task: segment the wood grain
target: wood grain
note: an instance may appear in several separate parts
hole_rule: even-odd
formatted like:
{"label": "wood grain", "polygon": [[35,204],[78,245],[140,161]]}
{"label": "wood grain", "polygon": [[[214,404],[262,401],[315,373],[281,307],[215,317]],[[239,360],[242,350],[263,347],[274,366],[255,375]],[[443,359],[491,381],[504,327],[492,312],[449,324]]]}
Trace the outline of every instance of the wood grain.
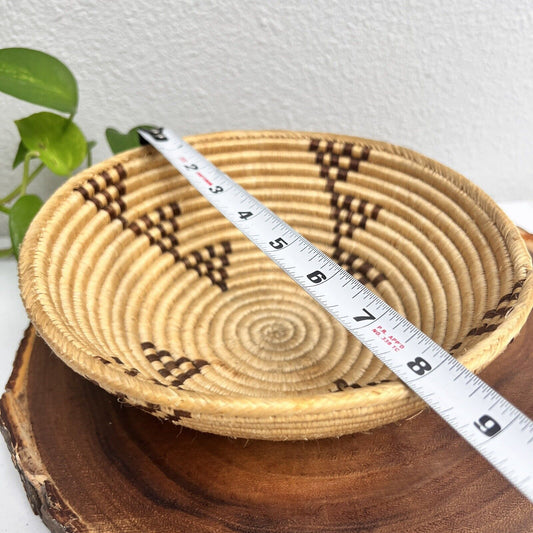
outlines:
{"label": "wood grain", "polygon": [[[138,410],[126,406],[68,369],[29,327],[17,355],[14,369],[0,404],[2,430],[27,491],[31,505],[53,532],[135,533],[144,532],[334,533],[363,532],[427,533],[448,532],[519,533],[533,531],[533,506],[433,412],[426,410],[411,419],[364,434],[306,442],[285,442],[247,441],[199,433],[162,422]],[[526,327],[504,353],[481,376],[526,414],[533,415],[533,396],[530,391],[533,374],[532,350],[533,320],[531,316]]]}

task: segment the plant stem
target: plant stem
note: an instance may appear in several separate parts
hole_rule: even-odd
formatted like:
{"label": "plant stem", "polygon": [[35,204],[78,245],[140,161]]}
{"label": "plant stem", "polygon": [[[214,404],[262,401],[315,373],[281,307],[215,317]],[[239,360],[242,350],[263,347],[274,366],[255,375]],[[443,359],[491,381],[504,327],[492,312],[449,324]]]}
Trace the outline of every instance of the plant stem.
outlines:
{"label": "plant stem", "polygon": [[30,174],[29,171],[29,167],[31,159],[35,157],[38,157],[39,153],[34,151],[29,151],[26,155],[24,159],[23,175],[20,194],[23,195],[26,193],[26,190],[29,183]]}
{"label": "plant stem", "polygon": [[5,207],[1,205],[0,206],[0,212],[2,212],[8,214],[10,213],[10,209]]}
{"label": "plant stem", "polygon": [[[0,205],[6,204],[12,200],[21,193],[22,185],[19,185],[7,195],[3,198],[0,199]],[[43,169],[45,165],[42,162],[28,177],[27,182],[28,186],[37,176]]]}
{"label": "plant stem", "polygon": [[88,167],[92,166],[92,160],[93,162],[92,153],[93,148],[97,145],[96,141],[88,141],[87,144],[87,165]]}
{"label": "plant stem", "polygon": [[7,248],[9,249],[0,249],[0,257],[7,257],[13,254],[13,252],[12,248]]}

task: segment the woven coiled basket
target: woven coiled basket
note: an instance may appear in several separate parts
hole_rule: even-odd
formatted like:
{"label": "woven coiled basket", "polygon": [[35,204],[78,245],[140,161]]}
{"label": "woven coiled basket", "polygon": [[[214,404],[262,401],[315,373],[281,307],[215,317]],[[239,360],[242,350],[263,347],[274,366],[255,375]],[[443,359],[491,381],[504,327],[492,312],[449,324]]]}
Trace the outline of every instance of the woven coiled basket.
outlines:
{"label": "woven coiled basket", "polygon": [[[21,292],[33,324],[55,353],[76,371],[128,403],[185,426],[229,436],[281,440],[335,436],[368,429],[409,416],[425,405],[366,349],[218,213],[152,148],[144,147],[118,155],[72,178],[49,199],[33,222],[22,247],[19,265]],[[202,134],[186,139],[213,162],[472,370],[478,372],[505,349],[524,323],[533,304],[533,286],[530,257],[516,228],[486,194],[457,173],[412,151],[379,142],[331,134],[270,131]]]}

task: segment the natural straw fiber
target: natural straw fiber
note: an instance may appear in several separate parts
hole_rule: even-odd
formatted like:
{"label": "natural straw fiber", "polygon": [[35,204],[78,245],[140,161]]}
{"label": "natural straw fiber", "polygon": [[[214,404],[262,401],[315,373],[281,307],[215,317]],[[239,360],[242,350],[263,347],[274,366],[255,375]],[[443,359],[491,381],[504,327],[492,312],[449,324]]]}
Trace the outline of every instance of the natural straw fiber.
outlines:
{"label": "natural straw fiber", "polygon": [[[21,292],[32,322],[49,345],[70,367],[125,402],[188,427],[230,436],[278,440],[329,437],[365,430],[409,416],[425,405],[365,348],[217,212],[154,149],[146,147],[123,153],[82,172],[62,186],[42,208],[24,240],[19,263]],[[245,188],[476,373],[492,361],[519,332],[533,304],[533,285],[530,256],[516,228],[486,194],[459,174],[417,153],[384,143],[340,135],[275,131],[239,131],[194,136],[186,139]]]}

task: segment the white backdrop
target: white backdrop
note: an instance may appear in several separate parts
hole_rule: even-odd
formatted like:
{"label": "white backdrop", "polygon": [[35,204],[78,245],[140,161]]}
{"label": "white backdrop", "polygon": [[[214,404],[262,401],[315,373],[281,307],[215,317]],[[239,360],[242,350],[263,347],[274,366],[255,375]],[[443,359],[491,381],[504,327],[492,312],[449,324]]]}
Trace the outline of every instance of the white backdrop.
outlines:
{"label": "white backdrop", "polygon": [[[0,47],[22,46],[36,48],[57,56],[69,66],[79,81],[80,103],[77,121],[89,139],[96,139],[95,161],[110,156],[103,134],[108,125],[125,131],[142,122],[166,124],[183,135],[217,130],[276,128],[331,131],[385,140],[410,147],[453,167],[480,185],[498,201],[533,200],[533,1],[501,0],[316,1],[160,0],[151,2],[134,0],[45,0],[0,0]],[[33,515],[5,446],[0,444],[0,533],[48,531]],[[5,351],[0,373],[2,384],[7,381],[13,352],[27,322],[17,295],[15,262],[1,263],[0,292],[2,299],[0,333]],[[39,109],[0,93],[0,197],[11,189],[20,174],[10,169],[17,143],[14,120]],[[39,179],[31,189],[46,197],[61,180],[49,175]],[[4,217],[0,217],[0,236],[7,233]]]}
{"label": "white backdrop", "polygon": [[[109,125],[126,131],[138,123],[166,124],[183,135],[225,129],[295,129],[339,132],[388,141],[415,149],[465,174],[499,201],[533,198],[533,5],[531,1],[448,1],[430,0],[350,2],[337,0],[319,1],[160,0],[156,2],[87,0],[81,2],[18,0],[0,0],[0,46],[30,46],[50,53],[67,63],[79,81],[80,101],[77,121],[89,139],[96,139],[95,161],[110,156],[103,132]],[[38,110],[34,107],[0,93],[0,194],[7,192],[20,174],[9,169],[18,142],[12,120]],[[60,181],[50,175],[31,188],[47,196]],[[0,235],[6,233],[6,225],[0,225]]]}

